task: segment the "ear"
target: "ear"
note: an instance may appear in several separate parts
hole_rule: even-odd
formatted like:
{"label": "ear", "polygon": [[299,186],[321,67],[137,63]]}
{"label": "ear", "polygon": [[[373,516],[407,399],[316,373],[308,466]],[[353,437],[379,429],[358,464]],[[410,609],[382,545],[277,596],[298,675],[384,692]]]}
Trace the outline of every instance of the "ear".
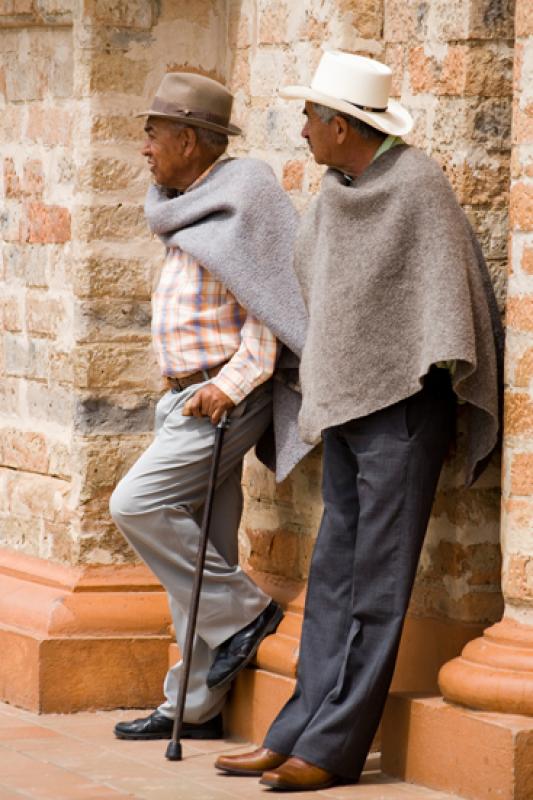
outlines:
{"label": "ear", "polygon": [[185,157],[190,157],[195,149],[198,139],[195,129],[191,127],[186,127],[183,132],[183,153]]}
{"label": "ear", "polygon": [[336,143],[339,145],[344,143],[348,135],[349,125],[347,121],[343,117],[339,116],[335,116],[333,121],[334,123],[334,132]]}

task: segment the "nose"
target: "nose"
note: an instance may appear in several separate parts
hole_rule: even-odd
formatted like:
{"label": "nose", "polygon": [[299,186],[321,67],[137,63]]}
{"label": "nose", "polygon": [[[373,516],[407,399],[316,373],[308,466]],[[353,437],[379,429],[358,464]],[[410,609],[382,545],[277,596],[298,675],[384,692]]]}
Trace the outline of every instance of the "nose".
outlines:
{"label": "nose", "polygon": [[301,131],[301,136],[307,140],[309,139],[308,122],[309,121],[306,121]]}
{"label": "nose", "polygon": [[147,157],[151,155],[151,151],[150,140],[146,139],[143,144],[140,152],[143,156]]}

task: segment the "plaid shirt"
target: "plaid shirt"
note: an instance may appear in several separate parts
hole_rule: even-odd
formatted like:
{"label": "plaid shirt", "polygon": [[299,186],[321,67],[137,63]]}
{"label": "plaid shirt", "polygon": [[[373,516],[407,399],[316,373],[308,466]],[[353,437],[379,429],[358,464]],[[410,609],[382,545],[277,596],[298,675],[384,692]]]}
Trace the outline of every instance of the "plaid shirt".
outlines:
{"label": "plaid shirt", "polygon": [[[277,342],[271,331],[240,306],[230,292],[192,257],[178,248],[169,248],[158,286],[152,297],[152,340],[163,375],[181,377],[229,361],[211,381],[236,404],[273,374],[277,353]],[[207,175],[213,165],[195,181],[194,186]]]}

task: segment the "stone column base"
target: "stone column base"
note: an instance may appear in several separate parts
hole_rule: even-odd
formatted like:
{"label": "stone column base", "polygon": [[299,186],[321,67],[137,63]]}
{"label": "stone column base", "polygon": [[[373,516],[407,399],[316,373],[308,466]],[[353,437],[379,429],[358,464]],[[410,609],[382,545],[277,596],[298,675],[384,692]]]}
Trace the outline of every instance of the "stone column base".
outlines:
{"label": "stone column base", "polygon": [[382,768],[384,772],[404,780],[476,800],[530,800],[533,796],[533,721],[532,717],[470,710],[448,703],[440,696],[426,697],[396,693],[389,696],[382,723]]}
{"label": "stone column base", "polygon": [[85,709],[123,707],[153,707],[161,701],[163,680],[167,667],[170,617],[164,591],[144,566],[66,567],[2,549],[0,558],[0,699],[36,712],[71,712]]}
{"label": "stone column base", "polygon": [[463,650],[461,656],[445,664],[439,675],[439,688],[446,699],[473,708],[492,711],[533,715],[533,628],[505,617],[502,621],[485,630],[482,637],[470,641]]}

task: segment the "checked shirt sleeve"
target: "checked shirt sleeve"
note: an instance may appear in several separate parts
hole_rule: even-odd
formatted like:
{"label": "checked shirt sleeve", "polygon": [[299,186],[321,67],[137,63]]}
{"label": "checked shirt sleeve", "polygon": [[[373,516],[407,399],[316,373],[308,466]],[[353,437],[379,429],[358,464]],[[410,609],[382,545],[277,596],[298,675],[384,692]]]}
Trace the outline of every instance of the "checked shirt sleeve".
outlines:
{"label": "checked shirt sleeve", "polygon": [[228,362],[211,382],[227,395],[236,405],[240,402],[258,386],[272,376],[275,365],[277,353],[277,342],[275,337],[267,327],[253,316],[248,314],[241,329],[240,335],[241,339],[240,346]]}

